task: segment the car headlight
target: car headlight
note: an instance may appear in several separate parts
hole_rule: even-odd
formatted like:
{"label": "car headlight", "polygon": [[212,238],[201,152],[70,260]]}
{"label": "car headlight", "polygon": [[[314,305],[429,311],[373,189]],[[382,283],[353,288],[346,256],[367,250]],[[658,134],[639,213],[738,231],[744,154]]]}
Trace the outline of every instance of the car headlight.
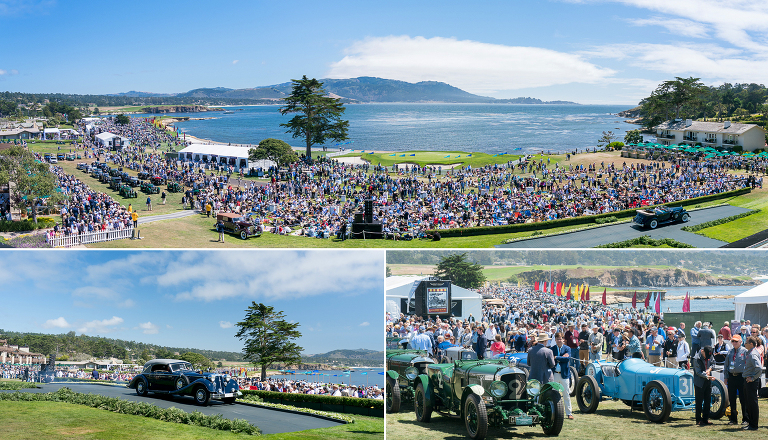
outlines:
{"label": "car headlight", "polygon": [[230,374],[229,376],[228,374],[224,376],[224,381],[228,383],[231,379]]}
{"label": "car headlight", "polygon": [[501,381],[493,381],[488,389],[489,393],[496,398],[502,398],[507,393],[508,389],[507,384]]}
{"label": "car headlight", "polygon": [[415,379],[418,375],[418,369],[415,367],[411,366],[405,370],[405,374],[408,379],[411,380]]}
{"label": "car headlight", "polygon": [[527,381],[526,386],[526,391],[529,396],[536,396],[540,393],[541,389],[541,383],[537,380],[535,379],[531,379]]}

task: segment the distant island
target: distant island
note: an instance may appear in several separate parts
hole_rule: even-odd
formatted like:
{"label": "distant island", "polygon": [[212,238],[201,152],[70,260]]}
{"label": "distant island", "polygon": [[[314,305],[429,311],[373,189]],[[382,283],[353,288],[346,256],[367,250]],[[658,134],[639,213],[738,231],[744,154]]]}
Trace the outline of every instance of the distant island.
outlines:
{"label": "distant island", "polygon": [[[539,104],[578,105],[578,103],[567,101],[546,101],[530,97],[521,97],[510,99],[499,99],[472,94],[445,83],[433,81],[424,81],[416,83],[372,77],[360,77],[348,79],[321,79],[327,92],[332,96],[338,98],[347,103],[478,103],[501,104]],[[107,95],[113,97],[134,98],[138,100],[151,98],[156,101],[160,98],[168,104],[174,104],[178,100],[219,105],[228,104],[239,101],[243,104],[276,103],[290,94],[292,86],[291,81],[281,84],[240,89],[233,89],[222,87],[194,89],[186,92],[173,94],[133,91]]]}

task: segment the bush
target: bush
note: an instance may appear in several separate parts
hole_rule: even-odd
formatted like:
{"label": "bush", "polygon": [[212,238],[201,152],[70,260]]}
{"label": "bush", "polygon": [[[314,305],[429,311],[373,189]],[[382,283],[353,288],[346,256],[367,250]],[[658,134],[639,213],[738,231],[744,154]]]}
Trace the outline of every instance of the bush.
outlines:
{"label": "bush", "polygon": [[666,245],[675,248],[694,248],[694,246],[671,239],[667,238],[661,239],[652,239],[649,235],[645,235],[638,238],[596,246],[596,248],[627,248],[637,246],[650,246],[657,247]]}
{"label": "bush", "polygon": [[622,149],[624,145],[624,143],[620,141],[614,141],[607,145],[607,149],[610,151],[611,150],[616,150],[618,151]]}
{"label": "bush", "polygon": [[723,224],[742,218],[755,214],[761,211],[760,209],[756,209],[756,210],[735,215],[711,221],[706,222],[691,226],[685,226],[680,229],[689,232],[696,232],[709,227],[717,226]]}
{"label": "bush", "polygon": [[733,151],[738,153],[742,153],[743,151],[743,146],[739,145],[734,145],[733,147]]}
{"label": "bush", "polygon": [[[560,227],[595,223],[596,219],[614,216],[618,219],[632,219],[636,214],[636,209],[628,209],[626,210],[587,216],[571,217],[541,222],[527,223],[519,223],[508,225],[431,230],[427,231],[428,235],[439,231],[442,237],[453,237],[500,234],[544,230]],[[751,192],[750,187],[741,189],[674,202],[663,204],[670,206],[679,206],[688,207],[714,200],[729,198]],[[649,209],[659,205],[650,205],[643,208]]]}
{"label": "bush", "polygon": [[112,397],[90,394],[76,393],[67,388],[62,388],[55,392],[49,393],[0,393],[0,400],[11,401],[48,401],[78,404],[121,414],[134,415],[152,418],[163,421],[186,424],[252,435],[260,435],[261,431],[255,426],[244,420],[234,420],[224,419],[220,414],[212,415],[205,415],[199,412],[187,413],[180,409],[173,407],[165,409],[145,402],[134,402]]}
{"label": "bush", "polygon": [[45,234],[24,234],[3,242],[4,245],[15,248],[50,248],[52,247],[47,241]]}
{"label": "bush", "polygon": [[360,398],[348,397],[338,397],[318,395],[313,395],[293,393],[285,393],[268,391],[254,390],[240,390],[246,396],[257,396],[265,400],[281,400],[286,402],[319,403],[367,408],[384,409],[384,401],[382,400]]}
{"label": "bush", "polygon": [[0,381],[0,390],[18,390],[30,388],[39,388],[36,384],[30,382]]}
{"label": "bush", "polygon": [[617,222],[620,220],[615,216],[610,216],[608,217],[600,218],[596,218],[595,221],[596,224],[603,224]]}
{"label": "bush", "polygon": [[0,232],[19,232],[32,231],[36,229],[40,229],[51,228],[55,225],[55,221],[49,217],[38,217],[38,223],[35,227],[34,221],[30,219],[15,221],[0,220]]}

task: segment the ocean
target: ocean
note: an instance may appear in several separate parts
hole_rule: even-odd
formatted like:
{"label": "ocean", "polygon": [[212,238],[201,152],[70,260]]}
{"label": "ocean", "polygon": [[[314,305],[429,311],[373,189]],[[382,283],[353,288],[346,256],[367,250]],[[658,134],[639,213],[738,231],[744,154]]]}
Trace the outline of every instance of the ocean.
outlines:
{"label": "ocean", "polygon": [[[512,154],[548,152],[562,152],[595,147],[603,131],[613,131],[621,141],[627,131],[640,127],[625,122],[617,113],[634,105],[523,105],[501,104],[402,104],[348,104],[343,118],[349,121],[349,143],[343,146],[349,149],[372,151],[390,151],[423,150],[481,152],[495,154],[506,152]],[[179,115],[194,117],[212,117],[216,119],[187,121],[176,123],[182,131],[197,137],[222,142],[244,144],[255,144],[266,138],[280,139],[296,147],[303,147],[302,139],[293,139],[280,124],[288,121],[292,115],[280,116],[278,105],[229,107],[234,113],[212,112]],[[325,145],[331,149],[337,149],[335,141]]]}
{"label": "ocean", "polygon": [[342,371],[334,370],[327,371],[323,370],[312,374],[308,374],[304,371],[299,371],[295,374],[284,374],[270,375],[271,378],[294,380],[300,380],[325,383],[335,383],[362,386],[371,385],[369,386],[377,385],[382,389],[384,385],[384,381],[383,368],[367,368],[365,369],[355,369],[355,371],[348,373],[343,373]]}
{"label": "ocean", "polygon": [[[691,288],[681,287],[671,287],[659,289],[666,291],[666,296],[684,296],[687,291],[691,299],[691,312],[706,311],[726,311],[735,310],[734,299],[731,298],[696,299],[697,296],[726,295],[738,295],[754,287],[755,286],[717,286],[713,287],[695,287]],[[661,300],[661,310],[665,312],[669,311],[673,313],[678,313],[682,312],[683,300]],[[616,307],[626,307],[631,306],[631,303],[618,303]],[[620,290],[632,291],[636,288],[620,288]],[[639,295],[644,301],[645,295]],[[638,298],[638,303],[642,305],[642,301]],[[646,290],[649,288],[641,288],[641,290]]]}

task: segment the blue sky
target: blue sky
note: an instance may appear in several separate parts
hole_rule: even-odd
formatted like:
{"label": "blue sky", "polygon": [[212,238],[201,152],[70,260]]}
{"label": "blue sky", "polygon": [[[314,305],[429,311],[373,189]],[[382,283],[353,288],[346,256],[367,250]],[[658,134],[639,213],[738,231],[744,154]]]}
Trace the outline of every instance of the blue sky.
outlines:
{"label": "blue sky", "polygon": [[384,251],[227,251],[64,251],[8,251],[0,253],[0,283],[1,287],[0,328],[15,331],[58,334],[72,332],[171,346],[241,352],[243,343],[234,337],[237,331],[236,323],[244,318],[246,309],[254,301],[271,305],[285,313],[287,320],[301,323],[302,338],[298,342],[308,354],[324,353],[336,349],[359,349],[383,350]]}
{"label": "blue sky", "polygon": [[104,94],[130,91],[181,92],[200,87],[246,88],[281,83],[300,76],[341,78],[375,76],[414,82],[424,80],[443,81],[473,93],[502,98],[524,96],[592,103],[634,104],[663,81],[678,76],[697,76],[707,83],[763,82],[768,68],[768,1],[665,0],[438,1],[293,1],[289,2],[184,0],[163,2],[136,0],[125,2],[44,0],[0,0],[0,28],[4,34],[0,62],[0,90]]}

